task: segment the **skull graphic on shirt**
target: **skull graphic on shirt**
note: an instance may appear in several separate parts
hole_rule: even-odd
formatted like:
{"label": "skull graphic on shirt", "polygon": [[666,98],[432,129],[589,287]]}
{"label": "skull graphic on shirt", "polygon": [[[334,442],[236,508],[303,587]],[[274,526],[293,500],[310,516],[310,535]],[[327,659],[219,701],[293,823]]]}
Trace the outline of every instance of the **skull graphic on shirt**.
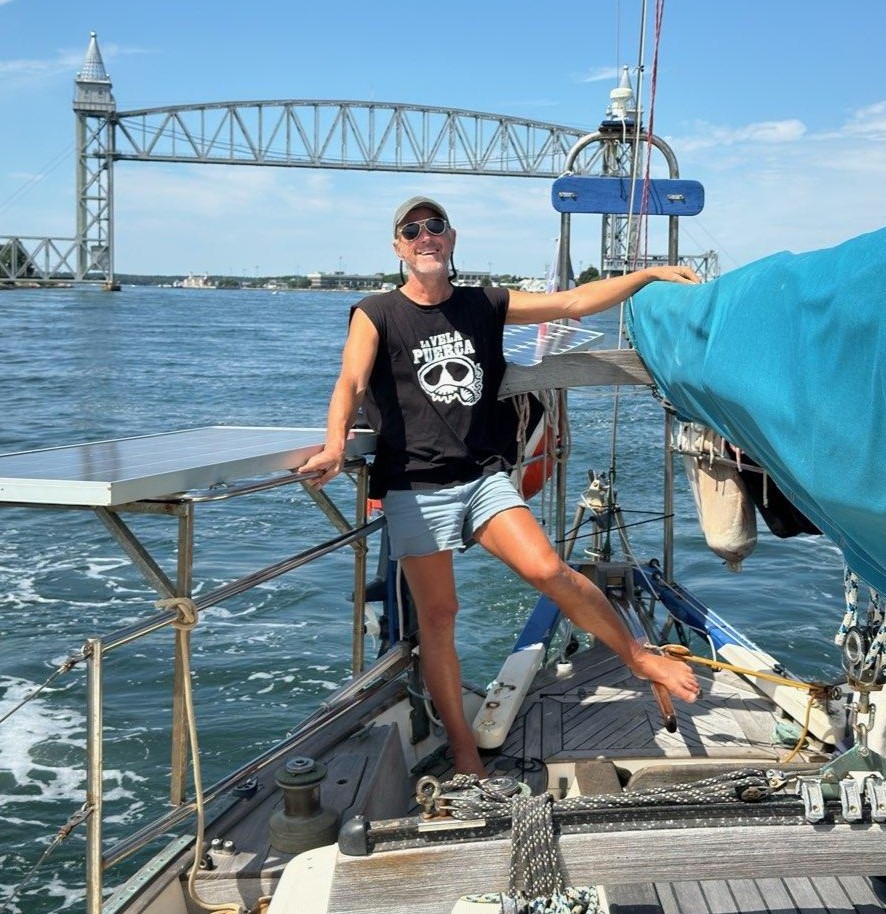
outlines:
{"label": "skull graphic on shirt", "polygon": [[470,406],[478,402],[482,392],[483,368],[470,359],[460,355],[450,355],[438,360],[427,363],[418,371],[418,382],[431,400],[448,404],[457,399],[462,405]]}

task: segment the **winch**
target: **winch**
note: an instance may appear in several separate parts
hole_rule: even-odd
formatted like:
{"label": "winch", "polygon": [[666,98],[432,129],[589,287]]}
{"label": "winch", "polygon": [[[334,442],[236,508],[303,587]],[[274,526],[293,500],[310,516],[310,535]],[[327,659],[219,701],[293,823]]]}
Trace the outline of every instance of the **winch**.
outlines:
{"label": "winch", "polygon": [[294,854],[335,842],[338,829],[338,813],[321,807],[320,788],[326,774],[326,766],[306,756],[293,756],[275,774],[275,780],[283,794],[283,809],[276,811],[269,820],[270,844],[279,851]]}

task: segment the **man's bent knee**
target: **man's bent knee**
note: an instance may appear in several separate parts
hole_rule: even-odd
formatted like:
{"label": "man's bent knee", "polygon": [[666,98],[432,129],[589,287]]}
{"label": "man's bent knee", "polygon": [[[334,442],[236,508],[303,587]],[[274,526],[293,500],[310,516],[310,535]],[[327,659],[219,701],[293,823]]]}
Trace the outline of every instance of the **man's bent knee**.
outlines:
{"label": "man's bent knee", "polygon": [[546,557],[541,561],[535,564],[533,568],[528,571],[527,580],[536,589],[548,596],[554,598],[556,594],[575,589],[579,586],[576,578],[581,576],[560,559],[557,555],[553,552],[551,557]]}

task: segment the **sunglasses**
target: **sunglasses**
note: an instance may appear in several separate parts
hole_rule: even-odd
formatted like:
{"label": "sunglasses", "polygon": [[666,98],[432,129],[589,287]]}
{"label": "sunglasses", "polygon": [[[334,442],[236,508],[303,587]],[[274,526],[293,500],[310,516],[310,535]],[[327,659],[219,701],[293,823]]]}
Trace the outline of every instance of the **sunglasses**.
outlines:
{"label": "sunglasses", "polygon": [[423,226],[430,235],[438,236],[443,234],[446,230],[448,226],[446,220],[441,217],[431,217],[420,221],[406,223],[399,229],[399,233],[404,240],[411,241],[415,240],[420,234]]}

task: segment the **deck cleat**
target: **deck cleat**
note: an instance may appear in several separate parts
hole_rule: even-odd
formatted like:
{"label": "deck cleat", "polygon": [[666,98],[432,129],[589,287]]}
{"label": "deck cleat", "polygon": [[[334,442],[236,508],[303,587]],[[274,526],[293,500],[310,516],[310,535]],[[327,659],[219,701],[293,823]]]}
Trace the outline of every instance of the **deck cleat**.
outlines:
{"label": "deck cleat", "polygon": [[798,784],[799,794],[804,806],[804,814],[807,821],[811,823],[823,821],[825,813],[825,802],[820,781],[816,778],[798,777]]}
{"label": "deck cleat", "polygon": [[257,792],[260,785],[256,777],[249,777],[231,789],[232,795],[242,799],[248,799],[254,796]]}
{"label": "deck cleat", "polygon": [[880,823],[886,822],[886,781],[883,776],[877,773],[873,773],[866,778],[864,790],[865,798],[870,806],[871,812],[871,818],[873,822]]}
{"label": "deck cleat", "polygon": [[843,817],[846,822],[861,822],[863,816],[862,795],[858,781],[851,777],[846,777],[839,782],[840,796]]}

